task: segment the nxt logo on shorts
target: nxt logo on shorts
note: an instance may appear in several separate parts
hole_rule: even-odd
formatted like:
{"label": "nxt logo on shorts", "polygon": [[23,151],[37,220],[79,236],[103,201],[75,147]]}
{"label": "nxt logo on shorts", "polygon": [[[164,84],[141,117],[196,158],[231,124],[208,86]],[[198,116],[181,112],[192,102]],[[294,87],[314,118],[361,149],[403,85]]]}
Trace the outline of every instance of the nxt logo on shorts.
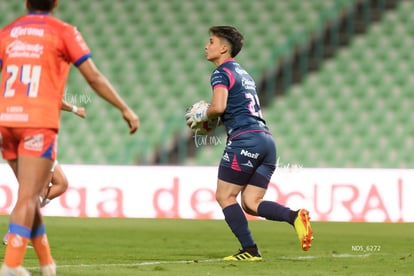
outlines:
{"label": "nxt logo on shorts", "polygon": [[246,150],[242,149],[241,151],[241,155],[251,158],[256,159],[259,157],[259,153],[252,153]]}

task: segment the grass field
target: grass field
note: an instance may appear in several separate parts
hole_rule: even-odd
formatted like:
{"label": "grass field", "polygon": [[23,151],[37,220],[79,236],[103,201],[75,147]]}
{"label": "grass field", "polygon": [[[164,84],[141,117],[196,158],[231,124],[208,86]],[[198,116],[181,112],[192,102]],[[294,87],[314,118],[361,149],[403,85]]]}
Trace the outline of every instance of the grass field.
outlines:
{"label": "grass field", "polygon": [[[315,238],[312,249],[308,252],[302,252],[293,228],[287,224],[264,221],[250,221],[251,229],[265,260],[257,263],[220,261],[222,257],[236,252],[239,247],[238,243],[224,222],[220,220],[115,219],[75,218],[64,218],[46,217],[46,224],[53,255],[58,265],[58,275],[178,275],[182,276],[193,275],[377,275],[414,275],[414,224],[338,223],[313,222],[313,226]],[[33,249],[28,248],[24,265],[35,275],[40,274]],[[8,216],[0,216],[1,229],[7,229]],[[5,248],[4,245],[0,251],[3,258]]]}

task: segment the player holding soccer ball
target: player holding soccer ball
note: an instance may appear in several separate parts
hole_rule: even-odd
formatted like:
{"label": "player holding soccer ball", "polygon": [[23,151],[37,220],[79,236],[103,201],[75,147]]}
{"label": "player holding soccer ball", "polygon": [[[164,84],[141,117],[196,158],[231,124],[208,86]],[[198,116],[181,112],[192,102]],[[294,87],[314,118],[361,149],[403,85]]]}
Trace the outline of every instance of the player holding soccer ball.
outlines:
{"label": "player holding soccer ball", "polygon": [[[217,127],[221,125],[220,117],[216,117],[218,118],[209,119],[205,121],[201,121],[199,122],[188,120],[187,126],[188,126],[195,135],[203,135],[207,134],[212,131]],[[189,108],[187,109],[186,114],[186,120],[191,118],[193,116],[197,116],[201,117],[207,109],[209,107],[209,103],[208,103],[204,101],[198,101]]]}
{"label": "player holding soccer ball", "polygon": [[[243,36],[236,28],[229,26],[214,26],[209,29],[210,37],[205,47],[206,58],[217,67],[213,72],[211,77],[212,95],[211,104],[198,110],[192,110],[185,115],[186,123],[191,127],[201,122],[220,117],[227,131],[227,144],[219,164],[216,198],[222,210],[228,226],[240,242],[242,249],[234,255],[224,257],[224,260],[233,261],[262,261],[262,256],[252,236],[243,210],[250,215],[263,217],[269,220],[287,222],[293,226],[301,243],[301,247],[305,251],[310,249],[313,237],[308,210],[302,209],[294,211],[275,202],[269,201],[263,199],[276,165],[276,148],[274,140],[263,118],[254,80],[234,59],[240,51],[243,45]],[[241,207],[237,201],[237,197],[241,192]]]}

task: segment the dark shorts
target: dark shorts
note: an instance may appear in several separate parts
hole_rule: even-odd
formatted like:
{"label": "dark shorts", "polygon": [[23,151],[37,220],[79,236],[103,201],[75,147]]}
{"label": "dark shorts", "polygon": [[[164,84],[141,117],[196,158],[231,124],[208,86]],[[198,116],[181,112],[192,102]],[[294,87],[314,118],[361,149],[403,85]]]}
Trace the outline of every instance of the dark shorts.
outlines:
{"label": "dark shorts", "polygon": [[268,131],[248,130],[234,136],[229,139],[224,151],[220,164],[218,174],[219,179],[232,183],[240,185],[245,185],[250,184],[260,187],[267,188],[271,178],[275,170],[276,160],[276,146],[273,137]]}

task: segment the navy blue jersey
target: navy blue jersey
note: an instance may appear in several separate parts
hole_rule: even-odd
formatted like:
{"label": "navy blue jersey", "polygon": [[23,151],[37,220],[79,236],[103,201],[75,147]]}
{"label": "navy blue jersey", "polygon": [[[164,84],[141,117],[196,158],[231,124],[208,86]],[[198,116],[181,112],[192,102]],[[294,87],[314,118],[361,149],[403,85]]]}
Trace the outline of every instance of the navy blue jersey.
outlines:
{"label": "navy blue jersey", "polygon": [[230,135],[236,132],[253,129],[260,129],[265,128],[265,122],[262,116],[258,95],[257,95],[255,82],[251,76],[237,63],[233,59],[229,59],[215,69],[211,76],[211,85],[213,89],[220,86],[225,87],[228,91],[227,107],[221,117],[228,134]]}

